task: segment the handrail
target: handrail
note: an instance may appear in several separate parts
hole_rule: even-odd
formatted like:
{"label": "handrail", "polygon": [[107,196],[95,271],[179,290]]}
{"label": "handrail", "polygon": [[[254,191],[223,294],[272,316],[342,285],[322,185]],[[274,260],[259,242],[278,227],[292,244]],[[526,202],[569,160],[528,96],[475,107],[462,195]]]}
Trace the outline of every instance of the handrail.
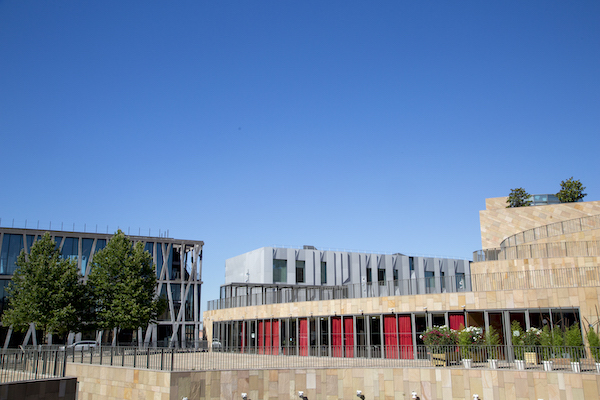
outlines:
{"label": "handrail", "polygon": [[531,242],[537,240],[565,234],[574,233],[596,229],[600,229],[600,214],[590,216],[581,217],[553,223],[534,228],[517,233],[506,238],[500,243],[500,248],[519,245]]}
{"label": "handrail", "polygon": [[563,241],[557,242],[526,244],[501,248],[494,248],[479,250],[473,252],[473,260],[474,262],[536,258],[576,257],[600,256],[600,241]]}

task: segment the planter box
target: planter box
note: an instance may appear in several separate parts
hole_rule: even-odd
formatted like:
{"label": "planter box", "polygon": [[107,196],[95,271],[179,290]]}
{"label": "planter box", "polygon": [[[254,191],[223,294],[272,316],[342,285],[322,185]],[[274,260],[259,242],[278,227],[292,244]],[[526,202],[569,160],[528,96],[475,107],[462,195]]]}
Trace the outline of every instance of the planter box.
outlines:
{"label": "planter box", "polygon": [[498,360],[496,359],[488,359],[488,364],[490,369],[497,369],[498,367]]}
{"label": "planter box", "polygon": [[526,364],[525,360],[515,360],[516,368],[519,370],[525,370],[525,366]]}
{"label": "planter box", "polygon": [[447,366],[451,364],[459,364],[459,357],[457,352],[447,352],[445,353],[431,353],[431,358],[432,366]]}
{"label": "planter box", "polygon": [[573,372],[577,372],[577,373],[581,372],[581,367],[580,362],[571,362],[571,368]]}
{"label": "planter box", "polygon": [[543,362],[542,360],[543,366],[544,371],[552,371],[553,369],[553,365],[552,367],[553,361],[544,360]]}
{"label": "planter box", "polygon": [[472,359],[463,359],[462,361],[465,369],[466,368],[468,369],[472,368]]}
{"label": "planter box", "polygon": [[535,352],[524,352],[524,360],[526,364],[531,364],[536,365],[538,364],[538,360],[537,353]]}

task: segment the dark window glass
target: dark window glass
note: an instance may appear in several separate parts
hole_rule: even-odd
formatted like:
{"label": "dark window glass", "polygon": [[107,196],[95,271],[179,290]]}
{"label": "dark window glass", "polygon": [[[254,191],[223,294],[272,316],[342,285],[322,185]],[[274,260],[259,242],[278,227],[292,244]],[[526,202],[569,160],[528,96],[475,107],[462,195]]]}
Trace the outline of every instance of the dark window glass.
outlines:
{"label": "dark window glass", "polygon": [[372,282],[372,272],[371,268],[367,268],[366,270],[367,276],[367,282]]}
{"label": "dark window glass", "polygon": [[62,242],[62,239],[64,239],[60,236],[55,236],[54,238],[56,249],[59,249]]}
{"label": "dark window glass", "polygon": [[162,245],[161,243],[157,243],[157,258],[156,256],[157,261],[157,265],[156,270],[157,278],[160,278],[160,276],[163,264],[163,250]]}
{"label": "dark window glass", "polygon": [[153,255],[153,251],[154,243],[152,242],[146,242],[145,245],[144,250],[148,252],[149,252],[150,255]]}
{"label": "dark window glass", "polygon": [[96,247],[95,248],[95,252],[96,252],[105,248],[106,244],[106,239],[97,239]]}
{"label": "dark window glass", "polygon": [[321,284],[327,284],[327,269],[326,262],[321,262]]}
{"label": "dark window glass", "polygon": [[13,234],[4,234],[0,259],[0,274],[5,275],[12,275],[16,268],[16,262],[19,255],[23,249],[23,235]]}
{"label": "dark window glass", "polygon": [[66,237],[61,252],[62,259],[77,261],[78,259],[78,252],[79,238]]}
{"label": "dark window glass", "polygon": [[378,282],[383,283],[386,281],[386,273],[385,269],[378,269]]}
{"label": "dark window glass", "polygon": [[286,283],[287,281],[287,260],[278,260],[274,259],[273,262],[273,283]]}
{"label": "dark window glass", "polygon": [[93,245],[94,239],[89,238],[85,238],[83,239],[82,240],[82,251],[81,270],[81,274],[85,276],[87,272],[87,265],[91,254],[91,250]]}
{"label": "dark window glass", "polygon": [[296,283],[304,283],[305,281],[305,261],[298,261],[297,259],[296,264]]}
{"label": "dark window glass", "polygon": [[34,242],[35,236],[36,235],[28,235],[26,236],[27,242],[27,248],[30,252],[30,250]]}
{"label": "dark window glass", "polygon": [[411,272],[414,271],[415,267],[414,269],[414,259],[413,257],[409,257],[409,269]]}
{"label": "dark window glass", "polygon": [[399,279],[398,269],[397,271],[397,269],[393,269],[393,280],[396,281]]}

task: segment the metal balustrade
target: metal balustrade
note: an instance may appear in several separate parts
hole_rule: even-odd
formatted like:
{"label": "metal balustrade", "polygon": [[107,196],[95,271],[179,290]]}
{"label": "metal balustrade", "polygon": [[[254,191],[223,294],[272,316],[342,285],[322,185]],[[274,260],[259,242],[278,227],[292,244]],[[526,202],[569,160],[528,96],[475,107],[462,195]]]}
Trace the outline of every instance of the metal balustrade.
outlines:
{"label": "metal balustrade", "polygon": [[5,349],[0,351],[0,383],[51,378],[56,377],[64,377],[65,373],[67,353],[56,349]]}
{"label": "metal balustrade", "polygon": [[465,347],[453,345],[449,346],[438,346],[382,344],[373,346],[361,346],[338,344],[333,344],[326,346],[278,347],[226,347],[201,351],[194,349],[121,347],[105,347],[69,353],[69,361],[85,364],[127,367],[164,371],[249,370],[256,369],[349,368],[423,368],[429,367],[448,368],[510,369],[529,370],[559,370],[570,372],[600,373],[600,348],[556,346],[493,346],[477,345]]}
{"label": "metal balustrade", "polygon": [[585,231],[589,230],[600,229],[600,215],[593,215],[591,216],[583,217],[549,224],[523,231],[506,238],[501,242],[500,248],[512,247],[538,240],[546,238]]}
{"label": "metal balustrade", "polygon": [[576,257],[600,256],[600,241],[563,241],[560,242],[525,244],[510,247],[486,249],[473,252],[473,258],[474,262],[534,258],[543,258]]}

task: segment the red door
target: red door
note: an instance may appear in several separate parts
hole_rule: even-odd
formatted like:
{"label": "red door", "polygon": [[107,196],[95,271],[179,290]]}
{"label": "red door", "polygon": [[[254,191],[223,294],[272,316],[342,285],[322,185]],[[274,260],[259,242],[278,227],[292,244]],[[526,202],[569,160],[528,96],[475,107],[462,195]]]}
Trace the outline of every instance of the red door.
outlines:
{"label": "red door", "polygon": [[389,358],[398,359],[398,336],[396,320],[396,315],[385,315],[384,318],[384,332],[385,354],[385,358]]}
{"label": "red door", "polygon": [[353,329],[354,325],[353,321],[353,317],[344,317],[344,333],[345,353],[345,357],[349,357],[352,358],[354,353],[354,340]]}
{"label": "red door", "polygon": [[405,359],[413,359],[413,344],[412,339],[411,320],[411,316],[398,316],[398,332],[400,349],[400,358]]}
{"label": "red door", "polygon": [[271,321],[266,319],[265,324],[265,354],[271,354],[272,352],[272,340]]}
{"label": "red door", "polygon": [[455,330],[459,330],[465,327],[465,325],[464,314],[460,313],[461,314],[449,314],[449,321],[450,329]]}
{"label": "red door", "polygon": [[299,319],[299,356],[308,356],[308,321],[305,317],[304,319]]}
{"label": "red door", "polygon": [[331,317],[332,335],[331,333],[332,347],[333,357],[342,357],[342,348],[341,317]]}

